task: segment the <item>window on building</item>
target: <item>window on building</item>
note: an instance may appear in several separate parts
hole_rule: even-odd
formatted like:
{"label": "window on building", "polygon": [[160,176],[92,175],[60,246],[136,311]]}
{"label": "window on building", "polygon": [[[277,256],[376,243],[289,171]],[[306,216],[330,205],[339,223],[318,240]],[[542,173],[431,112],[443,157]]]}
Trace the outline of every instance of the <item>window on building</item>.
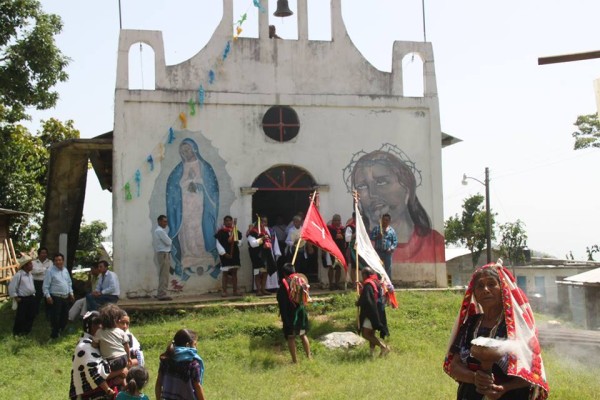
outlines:
{"label": "window on building", "polygon": [[526,276],[517,276],[517,285],[523,292],[527,294],[527,281]]}
{"label": "window on building", "polygon": [[543,276],[536,276],[535,279],[535,288],[536,292],[545,297],[546,292],[545,281],[545,277]]}
{"label": "window on building", "polygon": [[279,142],[286,142],[297,136],[300,126],[297,114],[291,107],[285,106],[272,106],[265,114],[262,121],[263,130],[268,137]]}

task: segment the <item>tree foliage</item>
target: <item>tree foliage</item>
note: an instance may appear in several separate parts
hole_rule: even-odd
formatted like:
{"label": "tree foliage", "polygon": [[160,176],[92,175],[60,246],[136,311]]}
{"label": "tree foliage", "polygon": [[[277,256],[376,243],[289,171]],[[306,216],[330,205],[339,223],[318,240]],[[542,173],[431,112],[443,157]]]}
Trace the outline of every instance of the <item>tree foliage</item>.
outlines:
{"label": "tree foliage", "polygon": [[73,138],[79,138],[80,133],[74,126],[74,122],[70,120],[63,123],[55,119],[50,119],[42,122],[42,128],[38,135],[34,135],[21,125],[10,125],[0,126],[0,207],[30,213],[31,217],[20,217],[11,219],[10,235],[18,249],[28,249],[37,245],[36,241],[41,221],[41,215],[44,205],[47,180],[47,168],[50,157],[50,146],[54,143]]}
{"label": "tree foliage", "polygon": [[589,247],[586,247],[587,261],[595,261],[593,257],[594,253],[600,252],[600,247],[596,244]]}
{"label": "tree foliage", "polygon": [[69,61],[56,45],[54,37],[62,31],[62,21],[58,15],[43,13],[40,2],[35,0],[26,0],[10,1],[2,0],[0,4],[0,120],[4,123],[14,123],[28,118],[26,111],[26,107],[35,107],[39,109],[47,109],[54,106],[58,98],[58,93],[52,89],[59,82],[67,80],[68,74],[64,71]]}
{"label": "tree foliage", "polygon": [[[480,193],[467,198],[463,201],[462,212],[461,216],[456,215],[448,219],[445,223],[445,240],[446,244],[460,244],[467,247],[471,253],[473,267],[475,267],[482,251],[486,245],[486,218],[487,214],[483,205],[485,198]],[[494,230],[494,214],[491,212],[491,238],[495,239]]]}
{"label": "tree foliage", "polygon": [[48,109],[57,103],[58,94],[54,89],[54,85],[67,79],[66,67],[69,61],[56,45],[55,36],[62,31],[61,17],[43,12],[40,2],[36,0],[0,0],[0,207],[30,213],[30,217],[11,218],[11,236],[19,249],[25,249],[38,244],[34,242],[40,224],[45,195],[47,165],[49,158],[48,148],[52,143],[71,137],[79,137],[79,132],[74,129],[72,120],[64,124],[56,120],[46,121],[36,137],[18,122],[29,119],[27,108]]}
{"label": "tree foliage", "polygon": [[590,147],[600,147],[600,121],[597,112],[593,114],[583,115],[578,116],[574,125],[578,126],[578,131],[572,133],[572,135],[575,139],[574,150],[584,149]]}
{"label": "tree foliage", "polygon": [[504,258],[512,265],[521,263],[525,261],[525,256],[523,250],[526,245],[528,237],[525,229],[525,225],[520,219],[515,222],[511,222],[500,225],[499,228],[501,237],[500,244],[500,249]]}
{"label": "tree foliage", "polygon": [[75,262],[80,265],[87,267],[99,261],[100,253],[99,249],[103,240],[103,232],[107,229],[107,225],[105,222],[97,220],[91,221],[88,225],[83,219],[79,230],[80,231],[78,244],[75,255]]}

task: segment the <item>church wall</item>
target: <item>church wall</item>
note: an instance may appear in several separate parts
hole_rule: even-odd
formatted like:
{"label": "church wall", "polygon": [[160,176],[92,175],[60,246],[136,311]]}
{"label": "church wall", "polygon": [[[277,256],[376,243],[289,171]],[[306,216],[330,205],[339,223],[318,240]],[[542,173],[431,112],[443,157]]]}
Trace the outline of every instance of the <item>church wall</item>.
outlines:
{"label": "church wall", "polygon": [[[214,84],[208,84],[206,77],[227,38],[224,28],[218,28],[213,38],[199,54],[177,66],[165,66],[161,32],[122,31],[120,42],[115,112],[113,213],[114,265],[120,276],[123,294],[134,297],[154,294],[157,284],[157,268],[151,243],[157,215],[167,213],[170,221],[179,220],[171,229],[201,229],[204,223],[216,228],[227,214],[238,218],[238,227],[243,234],[252,219],[250,185],[261,173],[276,165],[288,164],[306,169],[323,189],[320,194],[321,213],[326,221],[335,213],[340,213],[344,222],[351,216],[352,199],[349,189],[357,165],[372,165],[368,158],[380,150],[394,160],[401,159],[408,169],[400,174],[416,176],[414,193],[431,222],[433,231],[443,233],[441,166],[441,137],[431,44],[398,42],[394,45],[394,73],[376,71],[358,52],[334,18],[334,42],[317,42],[242,38],[232,43],[228,58],[216,66]],[[403,286],[445,286],[446,277],[443,253],[407,262],[396,260],[392,279]],[[130,44],[140,40],[153,47],[156,55],[156,91],[127,90],[127,52]],[[187,271],[176,272],[174,277],[183,284],[185,294],[219,290],[221,279],[214,251],[203,249]],[[261,124],[264,113],[274,105],[290,106],[297,113],[300,123],[299,135],[288,142],[280,143],[265,136]],[[412,50],[424,55],[425,96],[418,98],[401,97],[401,58]],[[243,243],[240,285],[249,286],[251,270],[246,242]],[[197,180],[181,189],[184,174],[202,174],[202,186]],[[410,196],[398,195],[387,201],[400,206]],[[202,234],[204,246],[210,247],[211,234]],[[204,104],[199,104],[199,84],[205,92]],[[185,208],[196,211],[181,218],[176,216]],[[375,220],[380,210],[373,206],[370,219]],[[195,104],[195,116],[188,103],[190,98]],[[193,196],[198,190],[203,190],[203,196]],[[321,280],[326,282],[326,274],[321,270]],[[186,156],[195,162],[185,164]]]}

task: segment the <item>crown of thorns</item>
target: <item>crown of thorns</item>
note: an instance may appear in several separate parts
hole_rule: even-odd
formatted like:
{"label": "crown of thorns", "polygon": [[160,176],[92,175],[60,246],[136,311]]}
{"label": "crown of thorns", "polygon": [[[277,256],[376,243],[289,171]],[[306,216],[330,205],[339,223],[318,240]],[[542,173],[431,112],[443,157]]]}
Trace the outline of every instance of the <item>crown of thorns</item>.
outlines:
{"label": "crown of thorns", "polygon": [[[377,150],[391,154],[392,154],[398,158],[413,174],[415,178],[416,187],[420,186],[422,182],[422,177],[421,170],[417,169],[416,164],[410,159],[406,153],[397,146],[389,143],[385,143]],[[355,166],[359,159],[368,154],[365,150],[361,150],[355,153],[354,153],[348,165],[343,168],[343,178],[348,192],[352,192],[352,174]],[[373,163],[381,162],[381,160],[372,160]]]}

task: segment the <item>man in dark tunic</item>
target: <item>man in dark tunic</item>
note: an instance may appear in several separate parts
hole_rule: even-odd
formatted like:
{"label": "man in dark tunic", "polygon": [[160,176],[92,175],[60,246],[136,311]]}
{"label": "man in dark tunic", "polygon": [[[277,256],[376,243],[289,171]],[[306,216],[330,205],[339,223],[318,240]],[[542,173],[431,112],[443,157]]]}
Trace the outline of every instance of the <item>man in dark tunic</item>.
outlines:
{"label": "man in dark tunic", "polygon": [[220,257],[222,276],[222,296],[226,298],[227,294],[228,281],[231,280],[233,289],[233,296],[241,296],[238,291],[237,272],[241,264],[239,246],[241,243],[241,234],[237,229],[237,227],[232,217],[228,215],[224,217],[224,225],[219,229],[215,235],[217,242],[216,246]]}

